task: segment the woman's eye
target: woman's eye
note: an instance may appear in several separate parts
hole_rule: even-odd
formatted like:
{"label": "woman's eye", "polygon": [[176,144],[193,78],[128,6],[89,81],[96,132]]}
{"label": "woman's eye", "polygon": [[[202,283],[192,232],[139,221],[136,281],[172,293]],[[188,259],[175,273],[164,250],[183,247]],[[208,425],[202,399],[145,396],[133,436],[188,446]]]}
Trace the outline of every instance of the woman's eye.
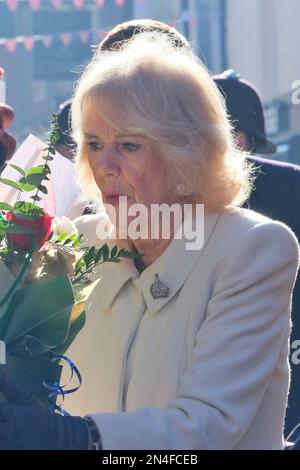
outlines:
{"label": "woman's eye", "polygon": [[96,142],[91,141],[93,142],[88,142],[87,145],[91,151],[95,152],[99,150],[101,150],[102,146],[100,143]]}
{"label": "woman's eye", "polygon": [[121,147],[126,151],[133,152],[139,150],[141,146],[139,144],[135,144],[130,142],[125,142],[121,144]]}

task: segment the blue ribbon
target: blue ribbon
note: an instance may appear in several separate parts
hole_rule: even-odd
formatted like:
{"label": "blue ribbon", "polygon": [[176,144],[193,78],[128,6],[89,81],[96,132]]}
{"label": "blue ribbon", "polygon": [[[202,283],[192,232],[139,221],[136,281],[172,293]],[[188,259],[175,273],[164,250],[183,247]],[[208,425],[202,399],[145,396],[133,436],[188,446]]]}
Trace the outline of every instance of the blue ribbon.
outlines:
{"label": "blue ribbon", "polygon": [[[46,380],[42,383],[44,387],[51,391],[48,395],[48,399],[50,404],[54,411],[56,410],[64,416],[70,416],[70,414],[61,406],[64,400],[65,395],[73,393],[77,391],[80,387],[82,383],[82,378],[80,373],[78,369],[72,361],[68,357],[61,355],[53,354],[53,357],[51,358],[50,363],[53,363],[60,360],[63,360],[69,365],[71,374],[69,380],[66,384],[61,386],[57,381]],[[75,373],[79,383],[78,386],[65,390],[64,390],[71,382],[74,376]],[[61,403],[59,406],[56,402],[58,396],[61,396]]]}

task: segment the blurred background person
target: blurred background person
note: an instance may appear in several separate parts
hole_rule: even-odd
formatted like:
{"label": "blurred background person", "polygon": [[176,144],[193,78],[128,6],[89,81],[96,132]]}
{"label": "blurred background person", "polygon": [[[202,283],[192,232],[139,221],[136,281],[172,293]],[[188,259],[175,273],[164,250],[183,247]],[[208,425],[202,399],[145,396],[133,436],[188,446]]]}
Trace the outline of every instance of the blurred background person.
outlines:
{"label": "blurred background person", "polygon": [[277,146],[267,138],[265,130],[265,122],[262,103],[258,92],[250,82],[242,79],[232,69],[220,75],[212,76],[224,98],[230,119],[234,127],[238,145],[241,149],[251,153],[251,160],[257,168],[256,172],[255,187],[247,204],[249,208],[275,219],[281,220],[292,228],[300,240],[300,213],[299,209],[300,191],[300,166],[259,157],[257,154],[274,154]]}
{"label": "blurred background person", "polygon": [[6,151],[4,146],[0,141],[0,177],[2,172],[5,169],[6,165]]}
{"label": "blurred background person", "polygon": [[0,103],[0,143],[2,147],[2,152],[1,150],[2,158],[3,162],[1,171],[4,169],[3,164],[4,166],[6,161],[11,159],[15,151],[16,147],[16,140],[14,136],[7,131],[7,129],[10,125],[14,118],[15,114],[13,108],[8,105],[4,103]]}
{"label": "blurred background person", "polygon": [[[275,220],[279,220],[287,224],[293,230],[300,243],[300,210],[299,206],[300,196],[300,166],[259,157],[255,154],[268,154],[276,152],[276,147],[267,137],[265,131],[265,122],[262,103],[258,92],[252,84],[248,81],[241,79],[239,75],[232,70],[228,70],[222,74],[213,77],[225,100],[229,116],[234,126],[237,142],[240,148],[253,154],[250,159],[256,165],[254,188],[249,199],[244,206],[261,213]],[[300,420],[300,374],[298,364],[291,363],[291,385],[285,425],[287,435]],[[294,290],[292,316],[292,322],[293,326],[291,338],[291,345],[300,338],[300,276],[298,276]]]}
{"label": "blurred background person", "polygon": [[74,157],[74,153],[76,150],[76,145],[70,134],[70,110],[72,101],[73,100],[69,99],[64,102],[60,104],[57,114],[57,119],[59,127],[58,131],[59,135],[56,145],[56,150],[63,156],[69,160],[73,161]]}
{"label": "blurred background person", "polygon": [[[76,150],[76,144],[71,135],[70,120],[70,112],[72,101],[72,99],[69,99],[60,104],[57,113],[57,121],[59,126],[58,133],[58,140],[55,147],[58,153],[73,163]],[[96,204],[92,204],[87,201],[79,195],[71,206],[66,213],[65,216],[72,220],[82,215],[95,213],[96,208]]]}

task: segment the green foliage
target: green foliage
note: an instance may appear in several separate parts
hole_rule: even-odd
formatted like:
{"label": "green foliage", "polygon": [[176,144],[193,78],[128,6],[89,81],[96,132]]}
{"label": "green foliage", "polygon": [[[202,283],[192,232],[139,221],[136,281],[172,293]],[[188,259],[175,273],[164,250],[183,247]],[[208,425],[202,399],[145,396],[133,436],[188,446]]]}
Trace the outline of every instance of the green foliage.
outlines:
{"label": "green foliage", "polygon": [[4,178],[0,178],[0,182],[6,185],[14,188],[20,190],[18,191],[22,191],[22,184],[19,183],[9,179]]}
{"label": "green foliage", "polygon": [[23,216],[34,217],[38,217],[43,215],[44,211],[38,206],[33,203],[29,202],[21,201],[19,201],[15,203],[13,210],[14,210],[14,214]]}
{"label": "green foliage", "polygon": [[[36,204],[42,200],[41,194],[48,194],[47,188],[43,182],[48,181],[51,170],[48,161],[52,160],[55,153],[55,146],[59,136],[58,133],[59,128],[57,120],[57,116],[53,113],[51,123],[51,133],[47,143],[49,145],[43,150],[47,153],[42,157],[46,163],[29,168],[27,171],[17,165],[11,164],[9,165],[22,177],[17,181],[5,178],[0,178],[0,183],[18,190],[17,202],[13,205],[4,202],[0,202],[0,211],[9,211],[13,214],[20,215],[24,218],[35,218],[44,215],[44,210]],[[11,221],[12,216],[7,222],[1,221],[0,226],[0,240],[5,239],[5,235],[9,233],[19,231],[18,233],[23,233],[23,228],[17,229],[18,224]],[[30,196],[31,202],[22,201],[22,193],[34,193]],[[78,247],[78,240],[73,240],[75,241]],[[1,248],[5,249],[5,246]]]}
{"label": "green foliage", "polygon": [[13,206],[10,205],[10,204],[2,202],[0,202],[0,210],[8,211],[12,211],[13,210]]}
{"label": "green foliage", "polygon": [[9,164],[9,166],[10,166],[17,171],[23,176],[27,175],[26,174],[26,173],[22,168],[18,166],[13,164]]}
{"label": "green foliage", "polygon": [[82,235],[78,235],[77,233],[70,235],[67,233],[62,233],[55,239],[53,239],[53,243],[60,245],[73,247],[75,249],[79,249],[80,245],[81,245]]}
{"label": "green foliage", "polygon": [[136,252],[128,251],[123,248],[121,250],[116,244],[110,251],[108,246],[105,242],[102,247],[98,249],[94,246],[85,248],[83,254],[80,258],[76,263],[75,270],[75,276],[73,280],[76,283],[84,281],[87,279],[88,274],[92,273],[97,266],[105,262],[113,262],[117,263],[121,262],[121,258],[125,258],[134,259],[140,258],[142,255]]}
{"label": "green foliage", "polygon": [[[33,232],[32,228],[27,228],[19,224],[14,216],[24,219],[33,219],[44,215],[44,210],[37,205],[42,199],[41,195],[48,193],[47,187],[44,183],[49,180],[51,170],[48,162],[52,160],[55,153],[55,148],[59,135],[59,128],[57,120],[57,116],[53,114],[51,122],[51,133],[47,142],[47,147],[42,150],[46,153],[43,156],[44,163],[30,168],[27,171],[16,165],[10,165],[19,175],[19,181],[15,181],[8,179],[0,178],[0,182],[19,191],[17,202],[13,205],[6,203],[0,203],[0,257],[15,256],[19,256],[19,253],[13,253],[10,249],[6,236],[11,233],[28,234]],[[100,248],[92,247],[82,247],[82,235],[64,233],[60,233],[55,240],[50,236],[51,243],[59,245],[67,250],[71,249],[76,256],[75,270],[75,274],[72,280],[73,284],[88,281],[88,275],[93,272],[97,266],[105,262],[112,262],[119,263],[123,257],[133,259],[142,256],[137,253],[128,251],[123,248],[121,249],[116,245],[110,250],[108,245],[104,244]],[[21,197],[22,193],[34,193],[30,196],[31,202],[22,201]],[[1,213],[1,211],[8,211],[11,213],[8,221]],[[52,261],[48,259],[49,264]]]}

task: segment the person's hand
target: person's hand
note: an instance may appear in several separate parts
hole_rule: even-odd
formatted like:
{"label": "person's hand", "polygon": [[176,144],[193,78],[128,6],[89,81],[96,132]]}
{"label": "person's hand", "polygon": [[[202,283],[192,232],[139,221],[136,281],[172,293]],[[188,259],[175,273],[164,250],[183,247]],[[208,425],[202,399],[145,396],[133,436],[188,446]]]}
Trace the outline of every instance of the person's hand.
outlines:
{"label": "person's hand", "polygon": [[0,391],[7,399],[9,403],[0,403],[0,450],[10,450],[14,449],[23,450],[27,449],[64,450],[84,450],[89,448],[89,429],[86,420],[80,417],[71,417],[61,416],[32,396],[25,392],[17,385],[7,380],[3,373],[0,370]]}

